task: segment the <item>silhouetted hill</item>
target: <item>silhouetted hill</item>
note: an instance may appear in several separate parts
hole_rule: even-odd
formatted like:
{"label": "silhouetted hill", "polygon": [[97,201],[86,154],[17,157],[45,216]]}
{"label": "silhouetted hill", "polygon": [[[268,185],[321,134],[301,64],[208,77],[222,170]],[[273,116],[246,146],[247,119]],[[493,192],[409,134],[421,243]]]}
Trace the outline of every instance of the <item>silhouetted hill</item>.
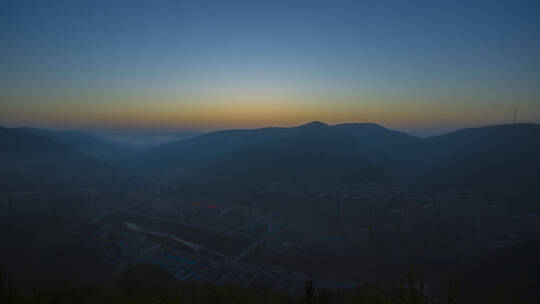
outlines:
{"label": "silhouetted hill", "polygon": [[44,137],[33,134],[25,130],[0,128],[0,191],[22,191],[74,187],[95,187],[107,185],[113,186],[119,171],[115,168],[81,153],[74,149],[63,144]]}
{"label": "silhouetted hill", "polygon": [[[423,139],[370,123],[357,123],[330,125],[319,122],[313,122],[304,125],[288,128],[275,127],[250,130],[227,130],[214,132],[158,146],[137,159],[139,173],[161,176],[206,189],[233,188],[239,185],[261,185],[268,182],[287,181],[298,184],[396,181],[406,183],[420,191],[437,191],[451,189],[468,189],[482,192],[485,196],[503,200],[534,201],[540,196],[540,126],[532,124],[516,124],[467,129]],[[53,131],[27,128],[11,129],[2,128],[0,134],[0,155],[4,188],[30,188],[60,185],[116,184],[110,181],[111,175],[121,175],[118,170],[91,156],[98,155],[111,163],[112,154],[127,160],[130,154],[118,147],[84,133],[75,131]]]}
{"label": "silhouetted hill", "polygon": [[40,136],[65,145],[93,158],[98,159],[107,163],[117,165],[126,165],[127,159],[135,156],[137,152],[131,147],[116,144],[103,140],[84,132],[74,130],[62,131],[58,131],[34,128],[23,127],[21,128],[17,128],[16,130]]}
{"label": "silhouetted hill", "polygon": [[156,169],[189,169],[200,168],[227,155],[249,148],[264,145],[277,145],[280,140],[288,136],[287,128],[263,128],[252,130],[226,130],[213,132],[192,138],[184,140],[177,141],[157,147],[149,151],[145,156],[143,162],[147,168]]}
{"label": "silhouetted hill", "polygon": [[466,129],[439,136],[428,138],[424,140],[426,155],[425,173],[419,182],[422,186],[433,189],[442,189],[455,188],[476,190],[494,198],[504,199],[515,198],[522,200],[537,199],[540,194],[540,126],[532,124],[513,124],[511,125],[501,125],[479,128]]}
{"label": "silhouetted hill", "polygon": [[503,125],[461,130],[443,135],[423,139],[370,123],[354,123],[329,126],[319,121],[300,126],[289,128],[267,128],[251,130],[230,130],[214,132],[190,139],[171,143],[149,151],[143,159],[147,169],[162,172],[168,171],[186,177],[196,184],[207,186],[222,183],[229,185],[284,180],[314,183],[373,181],[399,181],[408,183],[421,190],[469,189],[492,194],[501,198],[536,198],[540,188],[540,159],[540,126],[532,124]]}
{"label": "silhouetted hill", "polygon": [[141,130],[139,131],[134,130],[130,131],[106,131],[91,133],[91,136],[104,141],[107,143],[119,146],[140,152],[144,152],[161,145],[201,135],[203,132],[193,131],[155,131]]}
{"label": "silhouetted hill", "polygon": [[394,131],[375,124],[347,124],[331,126],[319,122],[312,123],[290,128],[267,128],[252,130],[229,130],[210,133],[194,138],[173,143],[156,148],[146,155],[145,162],[154,170],[170,170],[184,173],[192,178],[200,179],[200,183],[224,182],[228,184],[241,183],[258,183],[277,180],[287,180],[305,183],[328,182],[380,181],[406,177],[409,164],[405,158],[415,158],[414,147],[420,139],[400,132]]}

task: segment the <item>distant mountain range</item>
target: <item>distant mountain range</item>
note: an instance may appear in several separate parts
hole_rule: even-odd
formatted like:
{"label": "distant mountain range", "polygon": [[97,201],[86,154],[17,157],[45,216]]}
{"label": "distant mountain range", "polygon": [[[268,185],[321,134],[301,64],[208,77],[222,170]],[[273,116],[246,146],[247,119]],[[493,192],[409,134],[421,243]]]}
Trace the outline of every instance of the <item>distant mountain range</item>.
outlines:
{"label": "distant mountain range", "polygon": [[[90,172],[126,172],[117,167],[131,168],[141,175],[172,176],[184,185],[197,185],[208,190],[214,187],[234,187],[238,185],[258,185],[275,181],[287,181],[300,184],[392,181],[406,183],[414,190],[441,190],[453,188],[476,190],[499,198],[523,200],[540,197],[540,126],[533,124],[516,124],[467,129],[427,138],[419,138],[372,123],[358,123],[330,125],[319,122],[313,122],[297,127],[218,131],[162,144],[146,152],[134,155],[132,149],[77,131],[55,131],[24,128],[0,130],[2,178],[9,181],[5,174],[31,180],[38,171],[44,176],[70,176],[69,171],[77,171],[81,177]],[[130,161],[130,165],[122,166],[118,160]]]}
{"label": "distant mountain range", "polygon": [[386,180],[392,177],[390,170],[404,170],[410,164],[406,163],[407,156],[414,157],[411,150],[420,139],[400,132],[392,131],[375,124],[347,124],[331,126],[318,122],[313,122],[299,127],[285,128],[267,128],[252,130],[231,130],[214,132],[190,139],[160,146],[148,152],[143,163],[151,170],[167,170],[185,173],[191,179],[201,179],[201,183],[225,181],[230,184],[243,183],[257,183],[284,179],[306,183],[319,182],[332,182],[362,180],[367,181],[375,181]]}
{"label": "distant mountain range", "polygon": [[509,124],[478,128],[466,129],[425,139],[426,156],[429,161],[423,165],[423,176],[417,181],[417,185],[438,189],[458,188],[476,190],[499,199],[531,200],[538,202],[540,195],[540,126],[533,124]]}
{"label": "distant mountain range", "polygon": [[206,185],[220,184],[229,187],[239,183],[255,184],[272,181],[291,181],[297,183],[324,183],[390,181],[404,182],[419,190],[442,190],[451,188],[476,190],[499,197],[526,199],[540,195],[540,126],[532,124],[516,124],[467,129],[427,138],[420,138],[370,123],[359,123],[327,125],[318,121],[301,126],[289,128],[267,128],[252,130],[233,130],[213,132],[197,137],[160,146],[146,153],[143,163],[147,170],[180,172],[192,183]]}
{"label": "distant mountain range", "polygon": [[85,187],[102,185],[110,181],[111,177],[117,173],[117,169],[101,161],[89,156],[62,142],[39,135],[28,129],[14,129],[0,128],[0,191],[21,191],[62,188],[67,187]]}
{"label": "distant mountain range", "polygon": [[117,162],[124,158],[126,154],[130,154],[132,151],[129,147],[103,140],[88,133],[74,130],[62,131],[57,131],[51,130],[23,127],[14,129],[13,130],[42,137],[64,145],[73,149],[89,157],[97,159],[107,163],[117,164]]}
{"label": "distant mountain range", "polygon": [[91,134],[93,137],[118,145],[139,151],[146,151],[157,146],[175,141],[189,138],[201,135],[203,132],[193,131],[165,131],[161,132],[149,131],[118,131],[114,132],[96,132]]}

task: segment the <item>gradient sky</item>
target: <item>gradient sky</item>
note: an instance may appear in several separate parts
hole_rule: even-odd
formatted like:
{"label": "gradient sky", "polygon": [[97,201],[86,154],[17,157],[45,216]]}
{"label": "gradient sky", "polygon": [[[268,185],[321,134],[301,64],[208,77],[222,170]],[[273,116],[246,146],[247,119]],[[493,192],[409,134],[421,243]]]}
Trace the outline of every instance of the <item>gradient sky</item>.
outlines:
{"label": "gradient sky", "polygon": [[25,125],[56,128],[102,129],[111,128],[192,129],[209,130],[227,128],[298,124],[319,119],[328,123],[353,122],[374,122],[406,131],[426,132],[470,126],[511,122],[514,108],[519,108],[519,121],[540,123],[540,1],[388,1],[114,1],[1,1],[0,9],[0,124],[7,126]]}

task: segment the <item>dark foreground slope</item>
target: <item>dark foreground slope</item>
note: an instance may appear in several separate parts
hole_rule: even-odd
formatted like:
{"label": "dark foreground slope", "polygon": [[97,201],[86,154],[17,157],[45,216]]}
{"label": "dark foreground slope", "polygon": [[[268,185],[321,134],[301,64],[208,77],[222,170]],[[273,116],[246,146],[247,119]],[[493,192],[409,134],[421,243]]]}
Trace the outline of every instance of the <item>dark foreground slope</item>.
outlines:
{"label": "dark foreground slope", "polygon": [[522,288],[511,285],[485,288],[484,282],[485,278],[480,278],[476,283],[479,288],[471,292],[458,283],[451,283],[443,295],[430,295],[429,285],[424,282],[421,274],[415,274],[414,270],[404,275],[401,283],[395,282],[384,285],[367,284],[348,290],[331,293],[323,289],[318,289],[308,280],[304,286],[304,293],[299,297],[263,289],[247,289],[234,286],[223,286],[203,285],[176,280],[157,266],[140,264],[124,271],[117,273],[98,283],[85,281],[58,282],[22,284],[3,274],[0,268],[0,303],[7,303],[301,303],[328,304],[332,303],[369,304],[420,304],[443,303],[447,304],[468,303],[490,304],[495,303],[505,304],[536,303],[536,295],[525,292],[529,288]]}

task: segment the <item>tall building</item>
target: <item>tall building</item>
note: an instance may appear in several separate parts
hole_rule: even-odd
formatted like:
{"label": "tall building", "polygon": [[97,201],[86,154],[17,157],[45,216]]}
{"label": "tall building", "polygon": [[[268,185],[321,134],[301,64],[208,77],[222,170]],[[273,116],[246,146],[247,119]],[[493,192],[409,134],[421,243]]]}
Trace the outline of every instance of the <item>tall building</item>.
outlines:
{"label": "tall building", "polygon": [[91,189],[80,189],[76,190],[72,190],[63,192],[53,193],[48,195],[48,205],[51,215],[57,217],[81,217],[94,215],[97,209],[96,202],[96,192]]}
{"label": "tall building", "polygon": [[15,193],[8,193],[8,216],[44,216],[48,215],[48,201],[46,193],[40,192],[19,192]]}
{"label": "tall building", "polygon": [[1,193],[0,196],[0,217],[9,215],[10,208],[10,204],[9,195],[6,193]]}
{"label": "tall building", "polygon": [[437,200],[439,217],[446,220],[451,229],[454,233],[455,238],[466,245],[475,241],[475,233],[479,227],[481,222],[482,199],[480,194],[476,192],[468,191],[453,190],[445,193],[439,193]]}

